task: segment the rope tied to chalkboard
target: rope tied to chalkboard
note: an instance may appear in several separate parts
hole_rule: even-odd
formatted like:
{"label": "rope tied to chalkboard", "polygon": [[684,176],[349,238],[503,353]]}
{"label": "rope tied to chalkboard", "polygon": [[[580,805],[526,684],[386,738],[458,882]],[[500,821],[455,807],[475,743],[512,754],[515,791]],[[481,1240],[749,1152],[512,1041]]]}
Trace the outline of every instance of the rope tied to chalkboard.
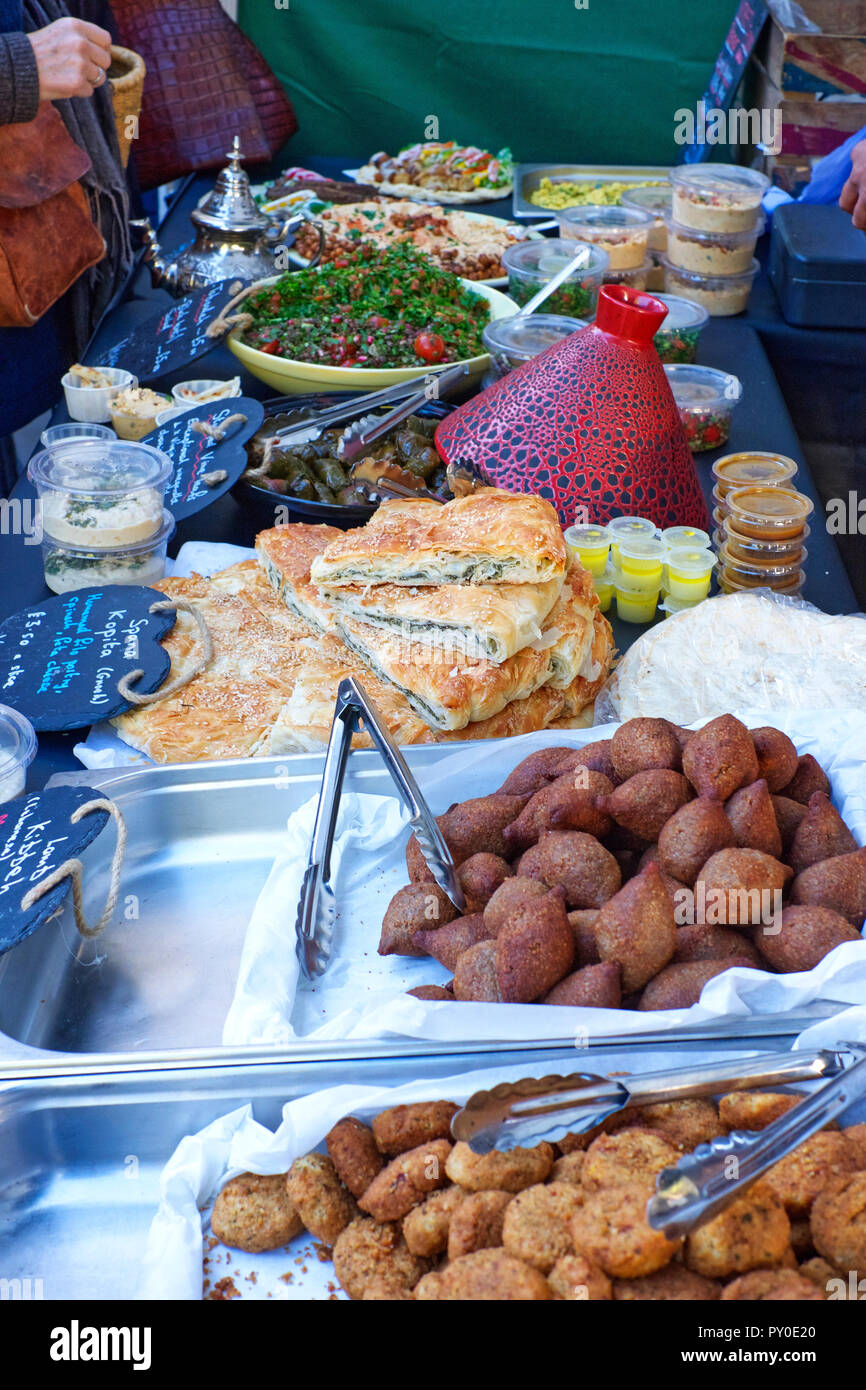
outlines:
{"label": "rope tied to chalkboard", "polygon": [[237,327],[248,328],[254,321],[253,315],[247,312],[239,314],[231,312],[252,294],[272,284],[273,278],[269,277],[254,282],[233,296],[205,330],[205,336],[212,338],[220,337]]}
{"label": "rope tied to chalkboard", "polygon": [[[205,420],[194,420],[190,426],[191,430],[217,442],[222,442],[226,437],[226,432],[232,424],[247,424],[248,417],[241,412],[235,412],[227,417],[220,425],[214,425]],[[205,478],[209,475],[201,475]]]}
{"label": "rope tied to chalkboard", "polygon": [[140,679],[145,674],[141,668],[128,673],[117,682],[118,693],[132,705],[149,705],[169,697],[188,684],[206,669],[213,657],[213,641],[204,617],[194,605],[182,599],[156,601],[148,610],[152,613],[174,610],[187,612],[192,616],[198,626],[203,648],[202,654],[187,673],[150,694],[140,694],[130,689],[130,685]]}
{"label": "rope tied to chalkboard", "polygon": [[116,821],[117,839],[111,866],[108,894],[102,914],[94,925],[89,925],[85,917],[83,907],[82,881],[83,867],[81,860],[75,857],[66,860],[26,893],[21,902],[21,910],[26,911],[43,896],[66,878],[71,878],[74,916],[77,929],[82,937],[91,939],[101,934],[112,917],[120,889],[120,878],[124,855],[127,835],[125,820],[118,806],[108,799],[100,798],[88,802],[76,809],[70,817],[71,823],[76,824],[82,817],[96,810],[104,810]]}

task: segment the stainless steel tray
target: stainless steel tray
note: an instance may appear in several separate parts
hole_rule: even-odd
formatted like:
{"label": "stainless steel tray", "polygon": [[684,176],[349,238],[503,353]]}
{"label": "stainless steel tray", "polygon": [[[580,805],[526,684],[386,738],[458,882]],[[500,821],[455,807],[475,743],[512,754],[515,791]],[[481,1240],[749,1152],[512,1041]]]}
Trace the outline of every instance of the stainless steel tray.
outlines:
{"label": "stainless steel tray", "polygon": [[[0,1278],[22,1281],[9,1295],[50,1299],[126,1299],[133,1295],[148,1229],[159,1200],[159,1174],[180,1140],[241,1105],[252,1101],[256,1120],[274,1128],[286,1101],[344,1082],[395,1086],[415,1079],[444,1077],[486,1066],[495,1052],[495,1065],[525,1064],[528,1077],[575,1068],[574,1047],[451,1051],[427,1058],[357,1057],[350,1067],[338,1056],[293,1064],[266,1063],[44,1077],[37,1073],[0,1081],[0,1229],[3,1233]],[[606,1047],[593,1054],[592,1067],[609,1072],[629,1069],[624,1051]],[[652,1052],[665,1055],[660,1065],[675,1067],[684,1044],[656,1040]],[[739,1041],[737,1052],[756,1051],[752,1043]]]}
{"label": "stainless steel tray", "polygon": [[518,165],[515,172],[513,196],[513,217],[518,218],[550,218],[552,211],[534,205],[529,201],[530,195],[538,189],[542,178],[548,178],[554,181],[598,182],[628,182],[639,183],[649,180],[666,180],[670,166],[598,165],[527,163]]}
{"label": "stainless steel tray", "polygon": [[[249,917],[275,856],[287,817],[319,789],[322,754],[77,773],[53,778],[49,785],[83,783],[98,787],[120,804],[129,831],[120,898],[113,922],[96,942],[79,938],[68,902],[62,917],[45,926],[0,959],[0,1066],[43,1067],[55,1073],[76,1069],[248,1060],[265,1056],[287,1059],[334,1054],[320,1044],[300,1042],[274,1052],[260,1047],[223,1048],[220,1041]],[[96,916],[104,899],[114,838],[107,832],[84,852],[87,912]],[[377,753],[357,751],[350,756],[345,789],[393,796],[393,787]],[[751,1037],[793,1036],[816,1019],[837,1011],[830,1006],[748,1022]],[[738,1019],[668,1034],[672,1039],[742,1037],[745,1022]],[[448,746],[405,749],[412,769],[420,778],[454,750]],[[453,1051],[453,1044],[384,1041],[375,1050],[394,1056]],[[292,930],[295,904],[286,904],[286,931]],[[343,1044],[340,1055],[351,1057],[365,1050]]]}

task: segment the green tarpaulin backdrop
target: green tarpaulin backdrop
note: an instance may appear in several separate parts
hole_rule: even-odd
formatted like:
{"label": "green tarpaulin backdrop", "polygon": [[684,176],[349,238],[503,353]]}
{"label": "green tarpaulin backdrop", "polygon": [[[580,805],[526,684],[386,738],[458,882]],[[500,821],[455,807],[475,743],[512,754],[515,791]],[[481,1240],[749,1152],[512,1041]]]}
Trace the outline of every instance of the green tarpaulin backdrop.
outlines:
{"label": "green tarpaulin backdrop", "polygon": [[675,110],[693,106],[702,94],[736,6],[735,0],[589,0],[585,9],[570,0],[287,0],[240,0],[239,21],[284,83],[302,126],[285,151],[294,162],[306,154],[373,153],[428,137],[428,117],[439,119],[439,137],[496,149],[508,144],[521,161],[671,163],[679,153],[673,138]]}

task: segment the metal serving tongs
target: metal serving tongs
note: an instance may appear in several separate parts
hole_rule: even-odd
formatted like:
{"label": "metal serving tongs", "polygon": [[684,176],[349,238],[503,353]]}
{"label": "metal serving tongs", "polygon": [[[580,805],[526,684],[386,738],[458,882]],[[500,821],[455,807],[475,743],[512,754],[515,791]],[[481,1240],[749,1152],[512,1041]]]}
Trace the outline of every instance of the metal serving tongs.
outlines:
{"label": "metal serving tongs", "polygon": [[704,1144],[659,1175],[655,1191],[646,1208],[649,1224],[673,1240],[712,1218],[739,1193],[866,1092],[866,1049],[857,1044],[846,1043],[842,1052],[832,1054],[840,1059],[841,1073],[760,1132],[734,1131]]}
{"label": "metal serving tongs", "polygon": [[326,757],[309,858],[301,889],[296,920],[297,953],[304,978],[311,980],[325,971],[330,957],[337,903],[330,880],[330,860],[342,786],[353,734],[361,721],[383,760],[408,811],[411,826],[436,883],[460,912],[465,911],[465,902],[448,846],[407,764],[388,731],[375,704],[355,678],[349,677],[340,682]]}
{"label": "metal serving tongs", "polygon": [[452,1133],[478,1153],[532,1146],[545,1139],[553,1143],[570,1133],[584,1133],[627,1106],[642,1106],[715,1094],[720,1090],[741,1090],[837,1076],[846,1064],[841,1053],[832,1051],[791,1054],[780,1061],[766,1056],[755,1059],[610,1078],[587,1072],[507,1083],[473,1094],[452,1120]]}
{"label": "metal serving tongs", "polygon": [[[369,411],[401,400],[417,392],[417,378],[412,378],[381,390],[340,402],[321,411],[312,418],[299,421],[295,424],[286,426],[275,432],[274,437],[279,440],[281,446],[290,448],[314,441],[325,429],[352,419],[360,410]],[[271,410],[285,409],[293,404],[293,397],[279,397],[266,403]]]}
{"label": "metal serving tongs", "polygon": [[344,431],[337,448],[337,456],[346,463],[351,463],[362,454],[375,441],[411,415],[415,409],[433,396],[438,399],[457,387],[467,375],[469,370],[467,364],[457,364],[430,378],[425,380],[422,387],[414,392],[385,415],[362,415]]}

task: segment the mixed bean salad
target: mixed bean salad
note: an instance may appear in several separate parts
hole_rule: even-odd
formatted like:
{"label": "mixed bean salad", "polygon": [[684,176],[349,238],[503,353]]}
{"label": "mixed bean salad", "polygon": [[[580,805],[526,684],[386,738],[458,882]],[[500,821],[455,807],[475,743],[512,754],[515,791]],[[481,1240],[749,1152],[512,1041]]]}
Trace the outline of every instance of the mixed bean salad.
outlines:
{"label": "mixed bean salad", "polygon": [[357,247],[329,264],[312,269],[290,272],[249,299],[244,306],[254,319],[241,338],[247,345],[269,354],[321,365],[368,368],[393,368],[455,362],[484,353],[481,334],[491,315],[487,299],[465,288],[456,275],[438,269],[411,245],[399,245],[382,249],[360,241]]}

